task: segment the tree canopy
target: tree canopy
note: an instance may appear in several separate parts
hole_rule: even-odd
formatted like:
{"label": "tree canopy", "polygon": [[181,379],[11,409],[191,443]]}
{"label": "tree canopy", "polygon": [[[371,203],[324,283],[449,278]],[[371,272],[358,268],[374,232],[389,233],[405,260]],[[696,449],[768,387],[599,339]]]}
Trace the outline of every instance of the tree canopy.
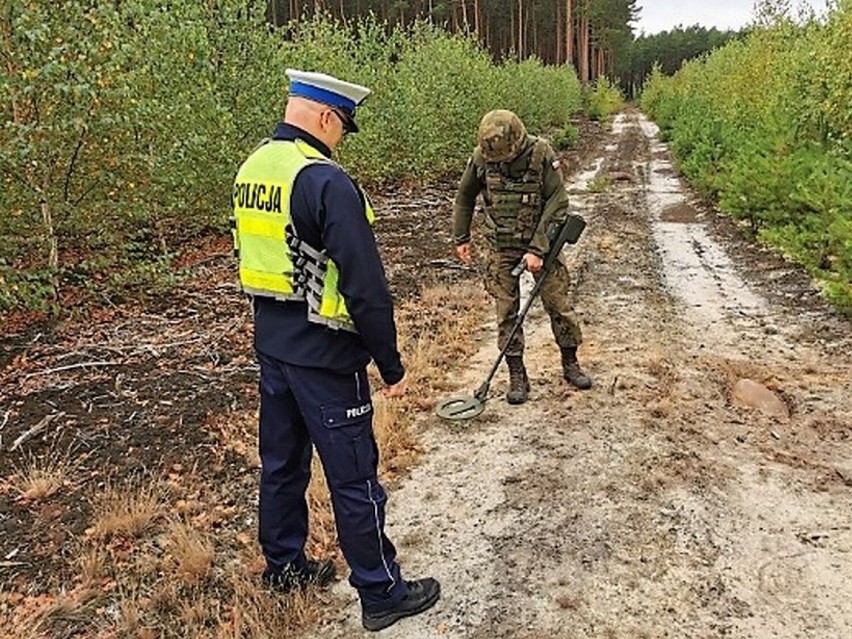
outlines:
{"label": "tree canopy", "polygon": [[581,81],[588,83],[602,75],[614,75],[617,55],[625,51],[633,36],[630,23],[638,14],[635,0],[416,0],[409,2],[394,0],[353,0],[349,2],[326,0],[268,0],[267,18],[272,24],[281,25],[306,19],[319,13],[328,14],[345,22],[372,14],[388,24],[407,26],[424,19],[455,33],[471,34],[497,59],[512,58],[520,60],[535,57],[549,64],[571,63],[577,68]]}
{"label": "tree canopy", "polygon": [[630,96],[636,95],[655,65],[659,65],[661,72],[666,75],[670,75],[678,71],[684,62],[698,57],[722,46],[738,34],[732,31],[720,31],[715,28],[708,29],[697,25],[686,27],[678,26],[671,30],[652,35],[643,35],[633,40],[624,55],[619,58],[618,73],[623,90]]}

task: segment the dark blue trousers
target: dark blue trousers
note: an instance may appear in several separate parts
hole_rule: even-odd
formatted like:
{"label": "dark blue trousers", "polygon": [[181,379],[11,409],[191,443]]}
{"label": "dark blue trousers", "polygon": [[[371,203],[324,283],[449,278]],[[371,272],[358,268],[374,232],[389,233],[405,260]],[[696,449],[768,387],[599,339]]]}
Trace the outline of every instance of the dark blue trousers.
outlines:
{"label": "dark blue trousers", "polygon": [[317,450],[327,478],[341,550],[351,570],[350,583],[358,591],[365,609],[374,612],[392,606],[407,594],[407,588],[401,576],[394,546],[384,533],[386,494],[377,479],[378,450],[372,431],[373,410],[366,369],[348,374],[291,365],[258,353],[260,368],[260,417],[259,444],[262,467],[259,507],[259,539],[270,570],[279,571],[287,567],[304,568],[306,560],[304,549],[308,533],[308,510],[305,494],[310,478],[312,444]]}

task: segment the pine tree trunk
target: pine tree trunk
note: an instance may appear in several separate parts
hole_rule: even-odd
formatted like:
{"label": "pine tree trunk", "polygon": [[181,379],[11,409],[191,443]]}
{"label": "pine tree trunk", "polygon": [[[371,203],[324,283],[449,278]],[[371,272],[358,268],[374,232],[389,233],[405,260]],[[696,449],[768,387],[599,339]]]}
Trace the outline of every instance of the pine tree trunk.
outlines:
{"label": "pine tree trunk", "polygon": [[[515,21],[515,13],[510,10],[510,32],[509,30],[511,43],[509,48],[515,51],[516,55],[518,51],[518,44],[515,40],[516,36]],[[505,46],[503,50],[507,50]]]}
{"label": "pine tree trunk", "polygon": [[590,84],[594,81],[595,57],[595,48],[591,45],[589,46],[588,61],[588,75],[586,83]]}
{"label": "pine tree trunk", "polygon": [[573,17],[573,7],[572,0],[566,0],[565,9],[565,60],[567,64],[574,65],[574,40]]}
{"label": "pine tree trunk", "polygon": [[563,27],[561,11],[562,11],[562,6],[561,2],[556,2],[556,44],[555,48],[556,54],[556,64],[559,65],[563,63],[563,46],[562,29]]}
{"label": "pine tree trunk", "polygon": [[518,0],[518,59],[522,60],[524,56],[524,49],[525,45],[523,35],[524,22],[523,17],[523,0]]}
{"label": "pine tree trunk", "polygon": [[480,35],[480,11],[479,0],[474,0],[474,28],[476,33]]}
{"label": "pine tree trunk", "polygon": [[589,84],[589,18],[585,15],[580,18],[579,27],[579,33],[577,37],[577,45],[579,50],[577,54],[580,70],[580,83]]}
{"label": "pine tree trunk", "polygon": [[531,11],[531,17],[528,13],[528,26],[529,24],[528,35],[530,28],[532,31],[532,51],[542,58],[544,58],[543,53],[539,47],[538,31],[537,26],[536,4],[533,3]]}

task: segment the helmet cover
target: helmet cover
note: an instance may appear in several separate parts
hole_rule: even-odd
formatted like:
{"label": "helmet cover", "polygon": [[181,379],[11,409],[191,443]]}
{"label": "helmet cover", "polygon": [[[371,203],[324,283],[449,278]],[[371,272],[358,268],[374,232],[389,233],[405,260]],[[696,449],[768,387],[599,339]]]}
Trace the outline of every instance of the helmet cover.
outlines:
{"label": "helmet cover", "polygon": [[527,133],[523,123],[517,115],[507,110],[495,110],[487,113],[483,116],[478,131],[477,142],[481,153],[486,162],[508,162],[514,159],[519,155],[523,148]]}

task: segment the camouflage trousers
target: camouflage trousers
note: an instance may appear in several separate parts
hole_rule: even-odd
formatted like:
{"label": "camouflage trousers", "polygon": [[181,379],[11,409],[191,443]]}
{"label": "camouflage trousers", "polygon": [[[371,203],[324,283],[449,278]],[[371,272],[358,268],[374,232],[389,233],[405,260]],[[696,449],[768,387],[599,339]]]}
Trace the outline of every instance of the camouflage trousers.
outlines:
{"label": "camouflage trousers", "polygon": [[[520,308],[520,294],[519,277],[512,276],[511,272],[526,251],[507,249],[492,249],[487,252],[485,283],[487,291],[495,298],[498,329],[498,348],[503,348],[516,321]],[[550,318],[551,328],[556,342],[560,348],[580,346],[582,339],[582,332],[569,302],[570,279],[566,268],[561,260],[557,260],[541,288],[539,294],[544,307]],[[520,327],[506,351],[506,355],[522,355],[524,350],[524,329]],[[537,282],[542,274],[537,274],[533,276]]]}

